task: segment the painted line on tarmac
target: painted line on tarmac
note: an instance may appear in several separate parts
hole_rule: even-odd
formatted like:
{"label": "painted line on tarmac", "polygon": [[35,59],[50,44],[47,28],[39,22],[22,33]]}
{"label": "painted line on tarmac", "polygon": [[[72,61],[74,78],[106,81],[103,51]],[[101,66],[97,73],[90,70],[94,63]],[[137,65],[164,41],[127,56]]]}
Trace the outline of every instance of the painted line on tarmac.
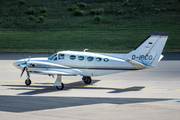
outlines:
{"label": "painted line on tarmac", "polygon": [[[98,82],[163,82],[161,83],[166,82],[180,82],[180,81],[147,81],[141,80],[141,81],[127,80],[101,80]],[[62,81],[76,82],[80,82],[83,80],[64,80]],[[53,81],[53,82],[56,80],[44,80],[47,81]],[[92,79],[92,81],[93,81],[93,80]]]}
{"label": "painted line on tarmac", "polygon": [[150,82],[180,82],[180,81],[147,81]]}
{"label": "painted line on tarmac", "polygon": [[176,99],[177,100],[170,100],[160,101],[163,102],[175,102],[179,103],[180,101],[180,100]]}
{"label": "painted line on tarmac", "polygon": [[[17,81],[24,81],[26,80],[15,79],[9,80],[11,79],[0,79],[0,81],[12,81],[10,82]],[[36,80],[30,80],[33,81],[38,81]]]}
{"label": "painted line on tarmac", "polygon": [[[10,83],[0,83],[0,85],[2,85],[7,86],[5,85],[9,86],[7,85],[12,86],[18,85],[17,86],[17,87],[22,86],[24,86],[29,87],[24,84],[20,84],[12,83],[14,84]],[[49,84],[50,85],[46,84],[47,85],[38,84],[32,84],[29,86],[33,86],[31,87],[36,86],[54,86]]]}
{"label": "painted line on tarmac", "polygon": [[[127,90],[149,90],[164,91],[180,91],[180,89],[170,89],[156,88],[137,88],[139,87],[135,88],[123,87],[111,87],[97,86],[71,86],[65,85],[65,87],[69,88],[73,88],[71,89],[76,88],[89,88],[104,89],[112,89]],[[26,84],[19,84],[5,83],[0,83],[0,85],[5,85],[3,86],[8,85],[6,86],[10,85],[8,86],[13,86],[17,85],[17,87],[22,86],[26,86],[27,87],[29,86],[24,85]],[[31,84],[29,87],[35,87],[38,86],[38,87],[42,86],[46,87],[44,86],[53,86],[53,84],[48,84],[44,85],[40,84]]]}
{"label": "painted line on tarmac", "polygon": [[[121,80],[99,80],[99,82],[143,82],[141,81],[134,81],[126,80],[128,81],[124,80],[123,81]],[[83,80],[63,80],[63,81],[76,82],[81,82]],[[54,80],[44,80],[47,81],[56,81]],[[93,80],[92,79],[92,81],[93,81]]]}
{"label": "painted line on tarmac", "polygon": [[[99,80],[99,82],[148,82],[157,83],[155,82],[162,83],[169,82],[176,83],[180,83],[180,81],[150,81],[138,80],[140,81],[132,80]],[[13,81],[11,82],[16,81],[24,81],[26,80],[15,79],[9,80],[11,79],[0,79],[0,81]],[[62,80],[66,82],[66,81],[69,82],[80,82],[83,80]],[[56,80],[43,80],[45,81],[49,81],[50,83],[50,81],[54,82]],[[37,80],[30,80],[33,81],[39,81]]]}
{"label": "painted line on tarmac", "polygon": [[[145,82],[160,83],[169,83],[167,82],[172,83],[180,83],[180,81],[150,81],[138,80],[140,81],[132,80],[100,80],[97,82],[120,82],[124,83],[122,82],[126,83],[129,82],[127,83],[132,82]],[[18,81],[24,81],[26,80],[15,79],[9,80],[11,79],[0,79],[0,81],[9,81],[13,82]],[[62,80],[65,82],[80,82],[83,80]],[[44,80],[43,81],[53,82],[56,80]],[[42,81],[40,80],[30,80],[33,81]]]}

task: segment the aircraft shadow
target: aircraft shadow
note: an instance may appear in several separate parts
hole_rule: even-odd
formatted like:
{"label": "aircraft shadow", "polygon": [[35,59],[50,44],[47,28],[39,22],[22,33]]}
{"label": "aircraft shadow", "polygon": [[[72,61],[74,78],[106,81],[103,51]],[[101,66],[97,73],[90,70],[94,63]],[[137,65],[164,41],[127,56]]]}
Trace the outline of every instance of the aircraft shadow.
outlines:
{"label": "aircraft shadow", "polygon": [[[94,84],[100,81],[101,80],[93,80],[93,82],[89,85],[83,83],[83,81],[73,82],[74,83],[65,84],[65,89],[64,87],[63,91],[67,90],[65,91],[72,89],[109,89],[114,91],[108,92],[109,93],[119,93],[126,92],[135,91],[139,91],[144,88],[146,88],[141,86],[136,86],[123,89],[111,88],[103,88],[99,87],[101,88],[95,87],[87,87],[85,86],[89,86]],[[1,85],[4,86],[18,87],[20,88],[10,88],[8,89],[17,90],[32,90],[30,91],[18,94],[19,95],[34,95],[39,94],[52,92],[56,92],[58,90],[53,86],[39,86],[41,85],[34,86],[18,85]],[[46,85],[48,83],[39,83],[37,84],[42,84]],[[40,89],[35,89],[37,88],[42,88]]]}
{"label": "aircraft shadow", "polygon": [[86,97],[55,97],[47,96],[49,97],[39,96],[10,96],[0,95],[0,111],[15,112],[15,113],[24,112],[36,111],[43,110],[59,108],[63,108],[70,107],[80,106],[96,104],[100,104],[105,103],[122,105],[120,104],[127,104],[138,103],[149,102],[166,101],[171,99],[164,99],[146,98],[108,98]]}
{"label": "aircraft shadow", "polygon": [[135,91],[139,91],[144,88],[146,87],[137,86],[133,86],[135,87],[124,88],[126,89],[113,89],[115,90],[107,93],[119,93],[124,92]]}

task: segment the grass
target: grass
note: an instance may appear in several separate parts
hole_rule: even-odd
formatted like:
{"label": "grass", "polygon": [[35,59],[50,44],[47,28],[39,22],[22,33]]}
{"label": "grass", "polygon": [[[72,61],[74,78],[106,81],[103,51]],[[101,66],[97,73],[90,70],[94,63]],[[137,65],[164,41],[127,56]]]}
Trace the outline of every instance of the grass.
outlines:
{"label": "grass", "polygon": [[[132,50],[140,43],[150,34],[155,31],[164,32],[170,33],[167,43],[165,47],[164,52],[180,52],[180,33],[180,3],[176,0],[163,0],[159,1],[153,0],[138,0],[134,1],[130,0],[128,5],[124,6],[124,1],[110,0],[63,0],[44,0],[43,2],[40,0],[33,1],[29,0],[25,0],[25,4],[19,4],[19,0],[16,1],[12,0],[5,1],[1,1],[0,4],[0,52],[20,52],[47,53],[48,49],[53,53],[55,49],[59,50],[75,50],[82,51],[86,48],[93,52],[112,52],[116,53],[129,52]],[[74,16],[73,13],[67,10],[70,6],[76,5],[77,2],[85,2],[87,6],[81,9],[87,14],[84,16]],[[94,15],[89,14],[91,9],[95,9],[102,8],[104,9],[104,13],[101,14],[102,21],[94,21]],[[29,15],[25,12],[32,7],[35,9],[34,20],[29,20]],[[39,16],[44,16],[44,23],[37,23],[36,20]],[[47,8],[46,16],[41,12],[41,8]],[[121,15],[118,14],[118,10],[123,10],[123,14]]]}

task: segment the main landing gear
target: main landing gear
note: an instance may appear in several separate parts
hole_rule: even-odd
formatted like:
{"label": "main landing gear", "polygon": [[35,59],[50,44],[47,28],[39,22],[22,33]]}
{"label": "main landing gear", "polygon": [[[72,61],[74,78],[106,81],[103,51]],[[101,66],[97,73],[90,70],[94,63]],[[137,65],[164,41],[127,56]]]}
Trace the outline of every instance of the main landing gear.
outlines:
{"label": "main landing gear", "polygon": [[[64,85],[61,81],[61,75],[57,75],[57,78],[54,84],[54,87],[55,85],[58,90],[62,90],[64,87]],[[82,79],[83,80],[85,84],[90,84],[92,81],[91,77],[87,76],[83,76]]]}
{"label": "main landing gear", "polygon": [[55,87],[59,90],[62,90],[64,88],[64,84],[62,83],[61,82],[61,86],[57,86]]}
{"label": "main landing gear", "polygon": [[54,87],[55,85],[58,90],[62,90],[64,87],[64,85],[61,81],[61,75],[57,75],[57,78],[54,84]]}
{"label": "main landing gear", "polygon": [[[57,78],[54,84],[54,87],[55,85],[58,90],[62,90],[64,87],[64,85],[61,81],[61,75],[57,75]],[[90,84],[92,81],[91,77],[87,76],[83,76],[82,79],[83,80],[85,84]]]}
{"label": "main landing gear", "polygon": [[[63,90],[64,89],[64,85],[61,81],[61,77],[63,77],[61,75],[57,75],[57,78],[54,84],[55,87],[59,90]],[[82,79],[83,80],[85,84],[91,84],[92,80],[90,76],[83,76]],[[31,85],[31,82],[29,74],[28,75],[28,76],[26,80],[25,79],[25,83],[27,86]]]}
{"label": "main landing gear", "polygon": [[83,76],[82,79],[83,80],[85,84],[90,84],[92,81],[91,77],[87,76]]}

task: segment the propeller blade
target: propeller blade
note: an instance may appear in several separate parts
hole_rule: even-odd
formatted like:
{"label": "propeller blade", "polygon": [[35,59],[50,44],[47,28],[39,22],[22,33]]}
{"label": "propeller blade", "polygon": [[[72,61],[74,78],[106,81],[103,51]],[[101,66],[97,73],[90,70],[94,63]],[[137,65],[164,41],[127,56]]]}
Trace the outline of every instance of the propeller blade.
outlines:
{"label": "propeller blade", "polygon": [[22,77],[23,74],[26,68],[27,67],[24,67],[20,76]]}
{"label": "propeller blade", "polygon": [[27,76],[30,77],[28,69],[26,67]]}
{"label": "propeller blade", "polygon": [[30,55],[28,61],[29,61],[31,57]]}

